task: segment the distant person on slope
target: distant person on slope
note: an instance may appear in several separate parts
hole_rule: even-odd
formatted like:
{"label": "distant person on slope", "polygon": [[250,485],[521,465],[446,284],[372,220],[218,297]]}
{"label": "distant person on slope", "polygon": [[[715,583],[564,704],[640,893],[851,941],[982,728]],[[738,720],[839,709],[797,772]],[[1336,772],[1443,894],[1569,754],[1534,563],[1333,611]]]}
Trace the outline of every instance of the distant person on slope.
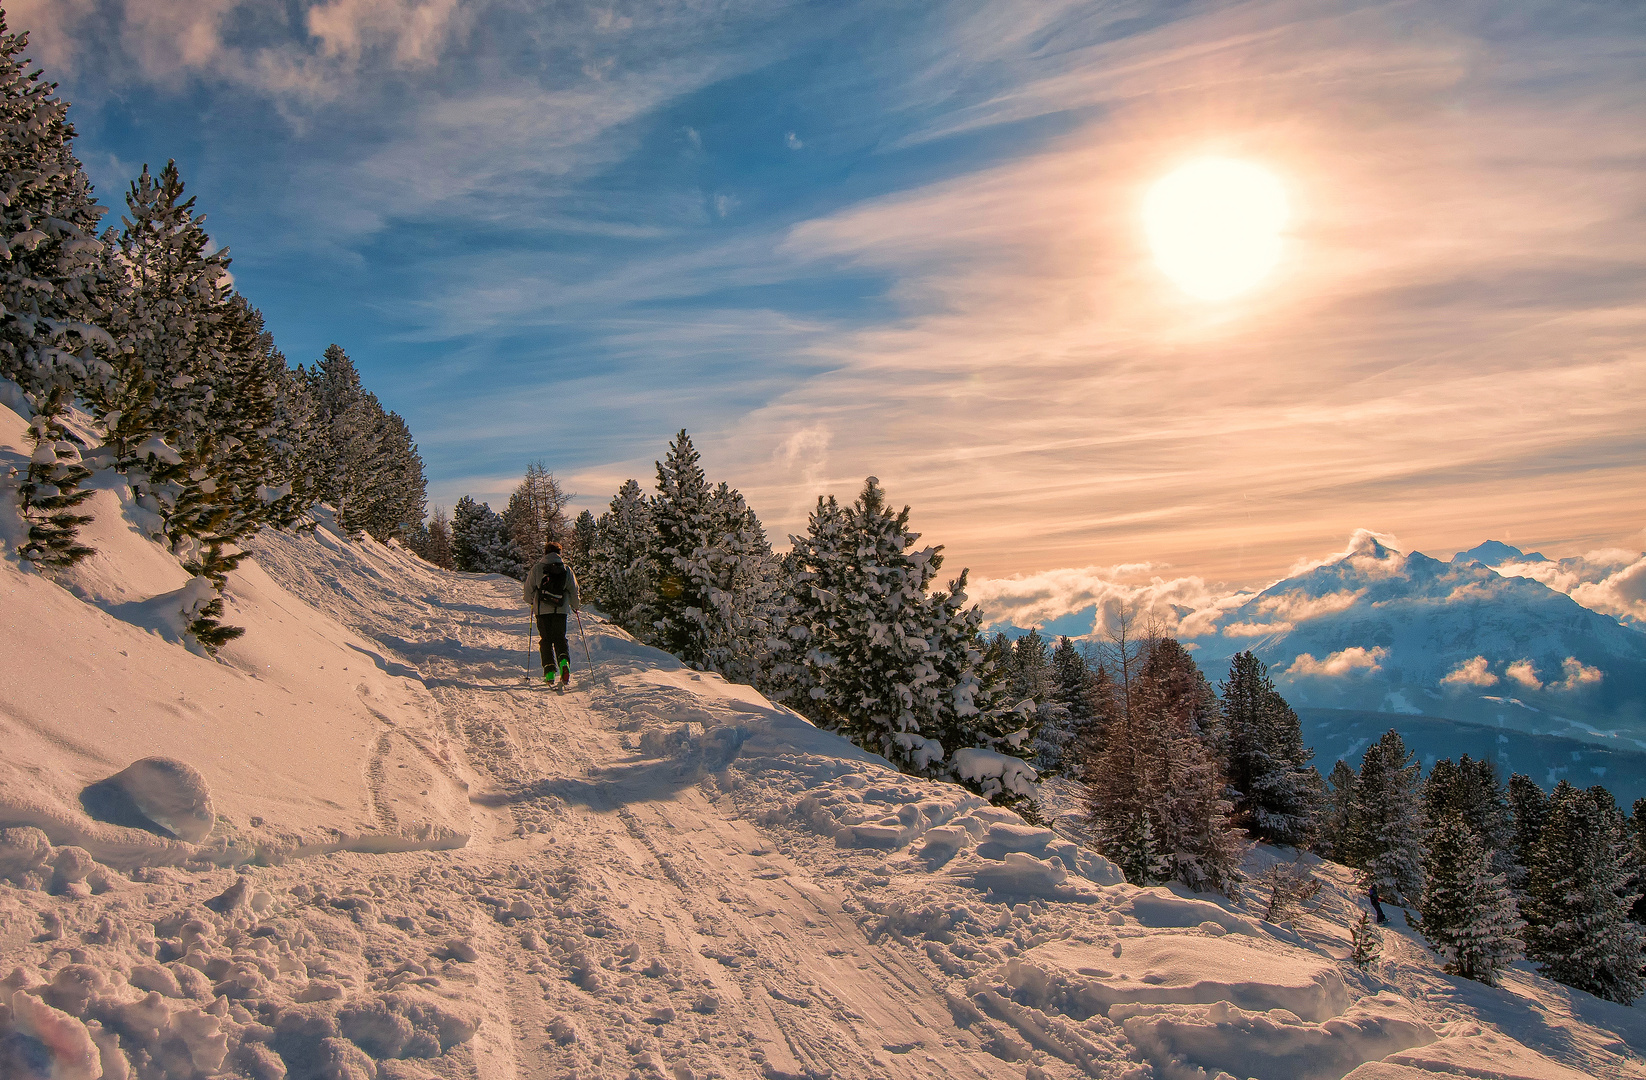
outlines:
{"label": "distant person on slope", "polygon": [[541,637],[541,652],[545,683],[554,684],[557,672],[561,686],[570,685],[570,651],[567,633],[568,613],[580,611],[578,587],[574,574],[562,557],[560,544],[551,540],[545,545],[545,555],[532,566],[525,580],[524,599],[532,608]]}

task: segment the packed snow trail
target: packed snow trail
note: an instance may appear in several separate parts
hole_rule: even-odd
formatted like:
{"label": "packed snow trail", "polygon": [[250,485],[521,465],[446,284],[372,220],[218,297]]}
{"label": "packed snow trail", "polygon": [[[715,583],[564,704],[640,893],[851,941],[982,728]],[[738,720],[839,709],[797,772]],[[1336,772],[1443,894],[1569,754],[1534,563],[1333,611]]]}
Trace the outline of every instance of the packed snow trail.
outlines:
{"label": "packed snow trail", "polygon": [[498,998],[516,1030],[549,1031],[560,1016],[562,1035],[515,1047],[521,1076],[564,1076],[568,1067],[599,1070],[659,1062],[677,1074],[737,1076],[1021,1076],[1023,1067],[982,1052],[918,963],[902,949],[866,947],[848,893],[785,857],[741,811],[717,778],[751,736],[748,721],[777,719],[837,756],[842,747],[773,709],[753,692],[695,672],[629,640],[592,614],[583,619],[596,674],[579,670],[565,695],[541,686],[539,667],[524,647],[527,624],[512,580],[427,573],[423,597],[403,579],[420,567],[383,566],[380,591],[369,572],[349,581],[315,578],[291,546],[277,539],[260,546],[258,560],[305,596],[331,596],[329,614],[416,668],[452,722],[461,726],[472,764],[493,783],[473,796],[477,818],[469,849],[451,856],[455,863],[548,864],[562,898],[553,913],[573,926],[519,930],[531,921],[509,917],[510,932],[489,933],[486,951],[501,979]]}
{"label": "packed snow trail", "polygon": [[[1308,860],[1327,888],[1287,925],[1264,923],[1260,896],[1238,903],[1122,884],[1112,864],[953,785],[911,779],[744,688],[695,671],[584,614],[594,664],[564,695],[527,680],[526,618],[514,580],[439,572],[395,547],[340,538],[325,521],[313,535],[266,535],[231,583],[227,620],[249,628],[217,661],[185,652],[163,615],[180,585],[158,546],[119,527],[119,492],[100,491],[106,559],[61,588],[1,563],[6,623],[130,661],[110,671],[38,647],[31,672],[0,671],[0,715],[15,748],[0,771],[0,1073],[7,1080],[180,1080],[231,1075],[256,1080],[932,1077],[1333,1080],[1645,1078],[1643,1015],[1555,985],[1518,964],[1498,990],[1447,977],[1394,911],[1382,961],[1363,972],[1345,960],[1359,899],[1347,870]],[[216,824],[198,845],[87,818],[71,797],[159,748],[185,761],[211,789]],[[123,728],[100,718],[104,700],[118,700],[133,719]],[[118,572],[140,558],[154,564],[148,579]],[[1253,871],[1278,856],[1259,848]]]}

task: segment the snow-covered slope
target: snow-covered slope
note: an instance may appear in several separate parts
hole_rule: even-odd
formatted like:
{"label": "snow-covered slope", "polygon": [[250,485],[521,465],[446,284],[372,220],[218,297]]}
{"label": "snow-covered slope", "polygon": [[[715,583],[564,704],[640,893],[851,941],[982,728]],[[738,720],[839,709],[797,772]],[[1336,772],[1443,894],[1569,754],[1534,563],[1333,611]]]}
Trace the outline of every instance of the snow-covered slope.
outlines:
{"label": "snow-covered slope", "polygon": [[[1248,647],[1268,664],[1281,691],[1296,705],[1442,717],[1587,739],[1623,738],[1646,748],[1646,636],[1529,577],[1501,575],[1466,552],[1446,563],[1417,552],[1400,553],[1362,532],[1346,554],[1272,585],[1223,616],[1217,632],[1195,639],[1197,661],[1216,679],[1232,654]],[[1515,549],[1487,543],[1474,553],[1505,557]]]}
{"label": "snow-covered slope", "polygon": [[[350,544],[331,532],[262,538],[235,587],[233,619],[249,632],[214,662],[118,616],[167,608],[165,558],[120,533],[117,491],[99,495],[108,562],[71,582],[87,599],[6,563],[0,596],[9,637],[0,709],[8,726],[0,825],[39,823],[50,839],[22,830],[0,833],[0,1069],[6,1080],[240,1076],[261,1080],[594,1077],[862,1077],[1369,1078],[1646,1076],[1641,1014],[1557,986],[1520,967],[1496,990],[1446,977],[1396,913],[1382,960],[1363,972],[1344,959],[1358,904],[1346,871],[1309,862],[1327,885],[1315,905],[1285,926],[1264,922],[1261,896],[1238,903],[1124,885],[1112,866],[1054,830],[1031,827],[954,786],[912,779],[742,687],[694,672],[588,615],[575,688],[563,696],[523,682],[526,626],[513,580],[438,572],[368,540]],[[160,753],[197,768],[216,806],[210,834],[198,845],[92,820],[76,793],[142,757]],[[145,586],[113,554],[152,562]],[[331,853],[296,857],[327,835]]]}

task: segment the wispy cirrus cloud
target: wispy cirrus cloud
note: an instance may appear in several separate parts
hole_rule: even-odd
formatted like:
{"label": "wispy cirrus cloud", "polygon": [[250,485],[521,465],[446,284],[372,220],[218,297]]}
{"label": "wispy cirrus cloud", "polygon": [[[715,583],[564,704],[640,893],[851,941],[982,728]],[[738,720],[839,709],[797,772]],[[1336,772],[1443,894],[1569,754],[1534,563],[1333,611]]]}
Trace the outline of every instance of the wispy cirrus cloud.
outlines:
{"label": "wispy cirrus cloud", "polygon": [[278,96],[315,102],[334,100],[352,86],[364,68],[428,68],[460,39],[481,0],[309,0],[293,9],[241,0],[13,0],[7,6],[14,24],[31,28],[31,52],[58,73],[73,74],[91,65],[115,81],[144,83],[175,89],[192,79],[207,79]]}

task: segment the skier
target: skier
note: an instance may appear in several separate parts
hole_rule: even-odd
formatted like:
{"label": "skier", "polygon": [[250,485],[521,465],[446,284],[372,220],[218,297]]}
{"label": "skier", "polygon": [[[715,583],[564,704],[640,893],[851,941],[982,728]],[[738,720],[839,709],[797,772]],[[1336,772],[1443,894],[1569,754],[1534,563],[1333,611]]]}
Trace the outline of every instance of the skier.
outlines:
{"label": "skier", "polygon": [[[1388,920],[1381,906],[1378,885],[1374,880],[1370,885],[1368,892],[1369,901],[1376,914],[1376,922],[1381,925],[1387,924]],[[565,622],[562,618],[562,627]]]}
{"label": "skier", "polygon": [[532,608],[541,636],[541,652],[545,683],[555,685],[557,672],[562,689],[570,683],[570,651],[567,633],[568,613],[580,611],[578,585],[571,569],[562,558],[561,545],[551,540],[546,543],[544,556],[532,566],[525,580],[524,599]]}

